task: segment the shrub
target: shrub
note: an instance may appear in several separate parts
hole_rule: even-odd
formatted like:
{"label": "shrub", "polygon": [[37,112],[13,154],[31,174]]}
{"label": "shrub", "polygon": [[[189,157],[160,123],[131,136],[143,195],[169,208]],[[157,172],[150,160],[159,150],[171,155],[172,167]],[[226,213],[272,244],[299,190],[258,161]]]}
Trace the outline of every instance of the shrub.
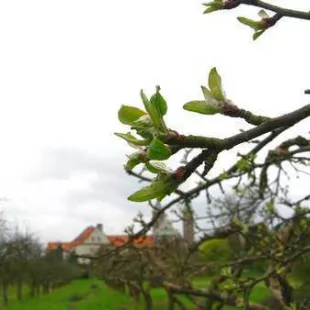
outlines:
{"label": "shrub", "polygon": [[233,253],[231,248],[229,245],[228,241],[225,239],[212,239],[201,244],[200,249],[200,250],[202,254],[202,258],[207,261],[227,262],[228,261],[232,258]]}

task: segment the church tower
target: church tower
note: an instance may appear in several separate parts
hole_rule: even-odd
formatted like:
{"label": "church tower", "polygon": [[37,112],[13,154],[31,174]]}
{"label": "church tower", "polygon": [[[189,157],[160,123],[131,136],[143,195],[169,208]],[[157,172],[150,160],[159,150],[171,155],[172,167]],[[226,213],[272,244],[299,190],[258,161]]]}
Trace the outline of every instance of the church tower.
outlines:
{"label": "church tower", "polygon": [[193,211],[190,205],[186,205],[183,209],[183,237],[187,245],[190,246],[194,243],[194,216]]}

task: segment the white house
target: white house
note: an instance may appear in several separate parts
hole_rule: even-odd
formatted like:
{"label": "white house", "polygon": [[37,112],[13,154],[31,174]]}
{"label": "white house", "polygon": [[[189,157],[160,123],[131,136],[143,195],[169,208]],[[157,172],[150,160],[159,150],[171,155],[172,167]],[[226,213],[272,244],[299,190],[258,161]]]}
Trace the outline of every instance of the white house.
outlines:
{"label": "white house", "polygon": [[[118,247],[124,245],[129,239],[129,235],[108,235],[104,233],[102,224],[98,224],[95,226],[90,226],[86,228],[71,242],[49,242],[47,246],[47,252],[60,248],[63,250],[63,257],[69,256],[72,253],[76,254],[78,258],[78,262],[82,264],[86,264],[90,262],[91,259],[87,257],[95,256],[99,249],[103,246],[113,246]],[[153,235],[150,235],[134,239],[133,242],[138,245],[151,246],[155,243],[168,238],[181,239],[192,242],[193,236],[193,219],[183,221],[184,229],[184,236],[182,237],[178,230],[174,228],[171,221],[167,217],[165,213],[161,213],[153,228]],[[153,215],[154,217],[158,211],[154,210]]]}
{"label": "white house", "polygon": [[[63,250],[63,256],[68,257],[72,252],[78,256],[78,262],[82,264],[87,264],[90,262],[90,258],[86,258],[88,257],[95,256],[98,251],[101,247],[105,245],[120,246],[127,242],[129,238],[127,235],[106,235],[103,231],[103,224],[98,224],[95,226],[90,226],[83,230],[73,241],[69,242],[49,242],[47,246],[47,252],[60,248]],[[134,239],[134,243],[139,244],[143,244],[149,246],[151,246],[153,242],[153,236],[145,236],[147,237],[142,237]]]}

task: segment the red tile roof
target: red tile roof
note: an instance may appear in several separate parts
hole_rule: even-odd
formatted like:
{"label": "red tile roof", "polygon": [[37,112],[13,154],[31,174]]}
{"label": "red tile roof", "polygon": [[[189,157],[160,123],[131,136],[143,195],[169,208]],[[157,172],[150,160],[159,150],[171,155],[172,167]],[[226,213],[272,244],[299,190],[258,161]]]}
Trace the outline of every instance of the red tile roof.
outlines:
{"label": "red tile roof", "polygon": [[49,242],[47,246],[47,251],[50,251],[55,249],[59,247],[62,247],[64,250],[69,251],[74,247],[82,244],[86,241],[88,237],[92,234],[95,229],[95,227],[91,226],[89,226],[79,235],[71,242]]}
{"label": "red tile roof", "polygon": [[72,247],[72,243],[64,242],[49,242],[47,245],[47,251],[51,251],[56,249],[60,247],[62,247],[64,250],[69,251]]}
{"label": "red tile roof", "polygon": [[83,230],[82,233],[75,238],[72,243],[76,246],[81,244],[85,242],[94,231],[96,227],[90,226]]}
{"label": "red tile roof", "polygon": [[[112,244],[117,247],[123,245],[129,241],[129,236],[127,235],[109,235],[107,236]],[[151,246],[153,243],[153,236],[147,236],[143,237],[139,237],[134,239],[133,242],[136,244]]]}
{"label": "red tile roof", "polygon": [[[47,251],[55,250],[56,248],[61,247],[66,251],[70,251],[72,248],[82,244],[86,241],[96,228],[92,226],[89,226],[79,235],[71,242],[49,242],[47,246]],[[107,237],[114,246],[118,247],[123,245],[129,241],[129,236],[125,235],[108,235]],[[150,246],[153,244],[153,236],[146,236],[144,237],[140,237],[133,240],[134,243],[137,244],[143,245]]]}

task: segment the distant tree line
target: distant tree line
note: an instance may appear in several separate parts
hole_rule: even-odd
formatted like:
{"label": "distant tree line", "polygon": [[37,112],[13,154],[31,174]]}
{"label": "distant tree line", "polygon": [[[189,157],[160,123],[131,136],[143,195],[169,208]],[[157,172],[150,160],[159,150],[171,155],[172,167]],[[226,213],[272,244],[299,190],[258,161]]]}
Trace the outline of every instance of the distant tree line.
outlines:
{"label": "distant tree line", "polygon": [[41,294],[47,294],[53,289],[68,283],[73,279],[81,275],[82,271],[77,265],[63,259],[61,249],[57,249],[51,252],[47,253],[38,239],[29,233],[22,232],[17,229],[13,230],[8,228],[8,226],[2,215],[0,218],[0,274],[1,296],[3,306],[7,306],[9,302],[9,298],[14,291],[17,300],[21,300],[25,297],[35,297]]}

